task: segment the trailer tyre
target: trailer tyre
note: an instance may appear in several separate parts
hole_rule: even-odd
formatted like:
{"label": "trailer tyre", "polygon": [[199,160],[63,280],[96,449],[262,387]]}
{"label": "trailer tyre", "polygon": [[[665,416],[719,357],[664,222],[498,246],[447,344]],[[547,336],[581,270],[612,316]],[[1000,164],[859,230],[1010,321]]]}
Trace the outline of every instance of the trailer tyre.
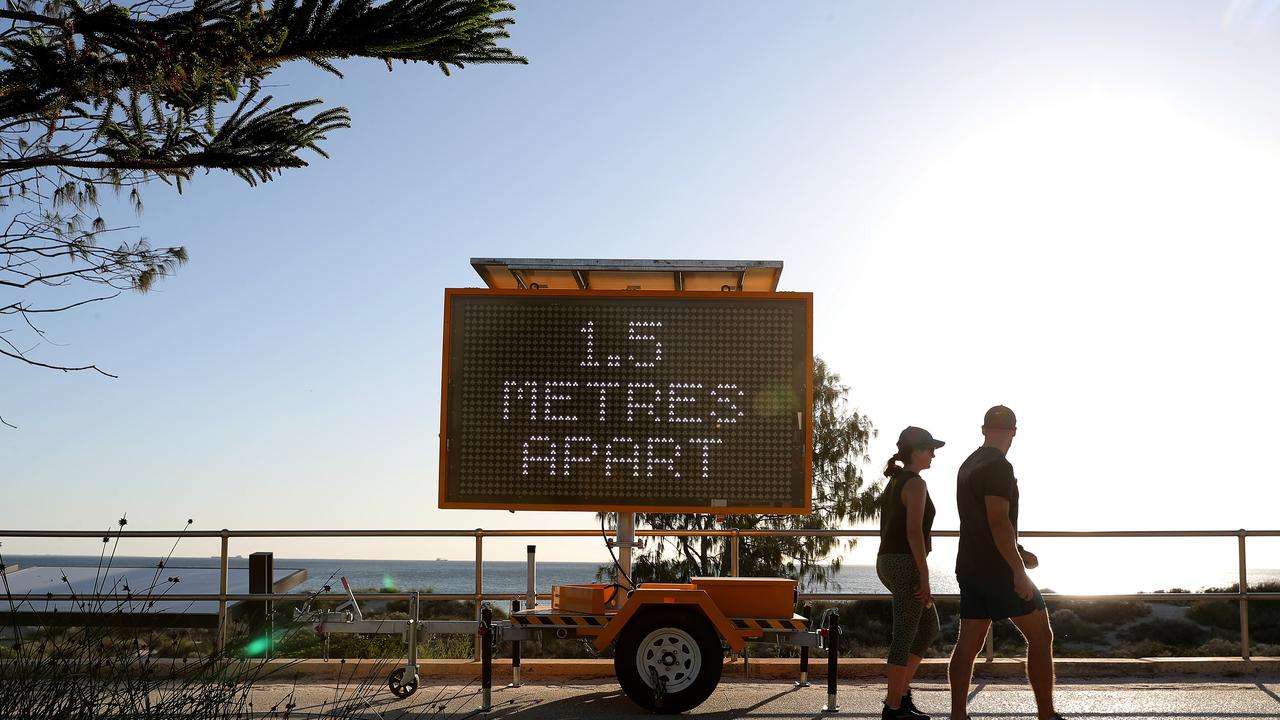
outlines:
{"label": "trailer tyre", "polygon": [[407,682],[404,682],[405,668],[399,668],[390,674],[388,680],[388,686],[391,692],[397,697],[402,699],[408,697],[414,693],[418,686],[418,681],[416,677],[412,678]]}
{"label": "trailer tyre", "polygon": [[[653,712],[664,713],[679,713],[694,708],[706,700],[715,689],[722,674],[724,656],[720,639],[714,628],[701,612],[694,608],[668,607],[647,608],[630,620],[620,633],[615,648],[615,672],[622,689],[633,702]],[[652,682],[655,675],[659,680],[660,689]]]}

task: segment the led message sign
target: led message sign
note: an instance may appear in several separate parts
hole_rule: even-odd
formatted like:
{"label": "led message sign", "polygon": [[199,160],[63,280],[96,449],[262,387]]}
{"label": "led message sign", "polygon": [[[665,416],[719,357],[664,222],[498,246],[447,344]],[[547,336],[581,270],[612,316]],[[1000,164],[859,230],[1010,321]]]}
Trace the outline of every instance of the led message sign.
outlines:
{"label": "led message sign", "polygon": [[727,293],[446,290],[440,507],[465,508],[802,513],[810,509],[811,295],[807,293]]}

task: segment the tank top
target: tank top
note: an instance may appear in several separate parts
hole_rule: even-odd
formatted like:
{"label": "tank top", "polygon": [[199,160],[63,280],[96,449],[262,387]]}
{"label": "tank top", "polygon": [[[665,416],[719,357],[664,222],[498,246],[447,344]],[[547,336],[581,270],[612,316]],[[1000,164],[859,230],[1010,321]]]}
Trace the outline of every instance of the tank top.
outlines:
{"label": "tank top", "polygon": [[[911,549],[907,537],[907,509],[903,501],[902,490],[909,480],[919,477],[918,473],[902,469],[894,473],[882,494],[880,512],[880,544],[878,555],[891,554],[911,554]],[[936,511],[933,503],[926,490],[925,508],[922,523],[925,551],[927,555],[931,550],[931,530]]]}

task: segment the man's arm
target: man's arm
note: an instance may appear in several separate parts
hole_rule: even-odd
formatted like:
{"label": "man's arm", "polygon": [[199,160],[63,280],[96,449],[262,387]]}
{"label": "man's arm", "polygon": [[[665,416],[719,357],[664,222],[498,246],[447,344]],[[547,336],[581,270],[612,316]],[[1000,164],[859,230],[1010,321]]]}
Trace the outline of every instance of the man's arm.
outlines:
{"label": "man's arm", "polygon": [[1023,600],[1030,600],[1034,593],[1034,585],[1028,576],[1016,542],[1016,535],[1009,514],[1010,504],[1008,498],[998,496],[988,495],[984,497],[988,523],[997,549],[1003,558],[1013,571],[1015,591]]}

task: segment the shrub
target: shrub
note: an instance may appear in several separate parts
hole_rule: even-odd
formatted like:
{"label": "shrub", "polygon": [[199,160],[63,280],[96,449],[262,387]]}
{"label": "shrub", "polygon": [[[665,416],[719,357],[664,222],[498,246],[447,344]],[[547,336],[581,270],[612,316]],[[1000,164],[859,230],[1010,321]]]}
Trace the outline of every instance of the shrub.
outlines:
{"label": "shrub", "polygon": [[1151,614],[1151,609],[1147,603],[1134,601],[1098,600],[1069,600],[1059,604],[1064,609],[1071,610],[1081,619],[1087,622],[1111,626],[1121,625]]}
{"label": "shrub", "polygon": [[1151,640],[1167,646],[1177,646],[1182,647],[1199,645],[1209,639],[1209,631],[1196,623],[1180,619],[1153,619],[1127,627],[1119,634],[1123,639],[1133,641]]}
{"label": "shrub", "polygon": [[1115,650],[1116,656],[1133,658],[1148,657],[1166,657],[1174,654],[1171,648],[1156,640],[1141,640],[1137,642],[1120,645]]}
{"label": "shrub", "polygon": [[[1234,631],[1238,635],[1239,625],[1239,602],[1231,600],[1201,600],[1192,604],[1189,617],[1194,620],[1203,624]],[[1280,643],[1280,601],[1249,602],[1249,631],[1251,639],[1265,643]],[[1280,582],[1271,581],[1250,586],[1250,592],[1280,592]],[[1206,588],[1205,593],[1231,593],[1238,592],[1239,584],[1237,583],[1225,588]]]}
{"label": "shrub", "polygon": [[1200,655],[1214,657],[1222,657],[1239,656],[1240,652],[1240,643],[1229,640],[1225,638],[1212,638],[1198,648],[1197,654]]}
{"label": "shrub", "polygon": [[1073,610],[1064,608],[1053,612],[1051,616],[1051,623],[1055,637],[1058,641],[1071,642],[1093,642],[1101,639],[1104,633],[1100,627],[1084,620]]}
{"label": "shrub", "polygon": [[1198,623],[1212,627],[1235,630],[1239,628],[1240,617],[1237,602],[1214,600],[1200,600],[1193,602],[1188,613],[1188,618]]}

